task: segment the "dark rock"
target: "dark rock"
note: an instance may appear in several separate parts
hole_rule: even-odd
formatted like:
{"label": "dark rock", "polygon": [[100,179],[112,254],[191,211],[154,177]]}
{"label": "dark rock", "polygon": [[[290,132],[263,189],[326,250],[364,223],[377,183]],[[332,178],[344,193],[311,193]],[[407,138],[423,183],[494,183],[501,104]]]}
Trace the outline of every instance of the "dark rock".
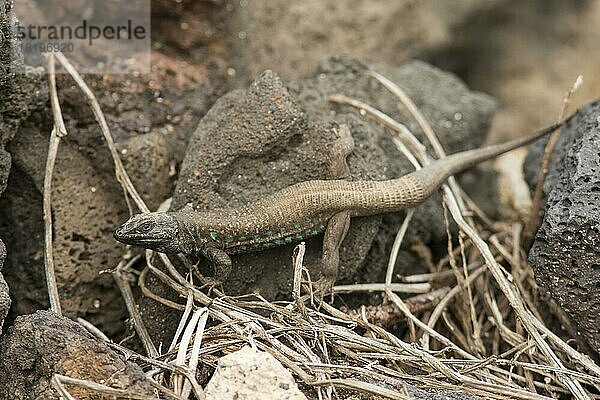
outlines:
{"label": "dark rock", "polygon": [[[578,115],[569,122],[563,130],[550,163],[548,176],[544,184],[544,191],[547,197],[544,217],[529,255],[529,260],[535,272],[536,280],[558,303],[571,318],[582,338],[588,342],[596,352],[600,352],[600,187],[600,101],[595,101],[580,109]],[[536,182],[545,142],[535,144],[526,161],[525,174],[532,189]]]}
{"label": "dark rock", "polygon": [[32,111],[38,109],[47,99],[47,90],[43,82],[43,74],[41,70],[28,68],[24,64],[16,29],[17,18],[12,9],[12,1],[0,0],[0,50],[0,192],[3,192],[6,177],[3,173],[5,166],[9,165],[2,149],[7,142],[12,139],[24,120],[28,118]]}
{"label": "dark rock", "polygon": [[170,197],[173,191],[173,176],[175,173],[175,162],[172,151],[164,135],[157,131],[150,133],[136,136],[123,142],[118,146],[121,150],[121,156],[126,170],[131,172],[131,178],[134,185],[148,206],[152,210],[156,210],[163,201]]}
{"label": "dark rock", "polygon": [[[113,229],[127,218],[128,212],[121,188],[116,181],[113,163],[96,121],[79,89],[68,75],[57,75],[59,98],[68,133],[61,141],[53,179],[54,256],[60,297],[65,315],[85,317],[109,335],[122,334],[124,325],[114,322],[126,319],[126,312],[111,275],[98,272],[116,267],[124,250],[112,237]],[[9,249],[4,271],[13,299],[12,314],[28,314],[47,306],[43,251],[42,190],[48,143],[53,121],[49,105],[43,70],[26,67],[23,63],[17,39],[10,28],[16,21],[9,2],[0,1],[0,25],[1,29],[0,66],[0,189],[4,189],[11,161],[3,146],[7,140],[15,138],[6,148],[11,152],[13,166],[7,190],[0,199],[0,234]],[[214,95],[207,82],[212,74],[206,73],[208,66],[190,66],[185,68],[174,62],[174,56],[166,57],[155,53],[158,66],[151,74],[107,75],[85,75],[84,79],[97,97],[116,142],[129,152],[125,157],[132,180],[137,183],[152,208],[165,199],[173,186],[171,160],[181,161],[187,139]],[[177,155],[171,156],[171,148],[177,149]]]}
{"label": "dark rock", "polygon": [[[4,321],[8,313],[10,306],[9,288],[0,272],[0,335],[2,333],[2,329]],[[6,248],[3,242],[0,239],[0,271],[1,273],[3,265],[6,255]]]}
{"label": "dark rock", "polygon": [[[42,75],[40,71],[27,68],[23,65],[23,60],[15,30],[17,20],[12,9],[12,1],[0,0],[0,196],[4,191],[7,185],[11,164],[10,154],[5,150],[5,145],[12,139],[24,120],[47,99],[47,93],[42,84]],[[8,286],[1,272],[0,273],[0,332],[1,334],[4,320],[10,307],[10,300]],[[0,239],[0,271],[2,270],[6,256],[6,249],[4,244]]]}
{"label": "dark rock", "polygon": [[[179,209],[189,202],[199,209],[236,206],[259,199],[274,191],[304,180],[327,178],[328,154],[334,144],[334,131],[341,124],[349,125],[357,146],[348,160],[354,179],[385,179],[399,176],[413,169],[395,148],[388,133],[377,123],[349,107],[332,104],[326,99],[329,94],[341,93],[360,99],[388,113],[397,120],[404,122],[418,135],[419,129],[407,113],[397,107],[398,100],[366,73],[368,68],[349,56],[332,57],[323,63],[313,78],[294,81],[287,88],[274,72],[266,71],[246,90],[233,91],[220,99],[201,122],[190,141],[175,191],[172,209]],[[495,106],[494,101],[487,96],[470,92],[456,77],[421,62],[413,62],[398,68],[378,68],[386,75],[405,89],[432,124],[445,148],[450,153],[478,146],[484,138]],[[339,277],[341,281],[381,279],[395,232],[403,219],[399,216],[386,216],[384,225],[381,216],[353,219],[350,231],[342,249]],[[289,295],[292,276],[290,263],[293,246],[286,246],[263,252],[234,257],[234,272],[225,286],[227,293],[234,294],[257,290],[269,298]],[[445,232],[441,208],[438,200],[431,200],[420,206],[408,237],[418,235],[427,243],[445,243]],[[308,248],[305,260],[309,268],[317,265],[321,247],[321,238],[308,240]],[[311,276],[319,277],[319,270],[312,267]],[[403,266],[411,265],[410,258],[405,257]]]}
{"label": "dark rock", "polygon": [[[57,79],[59,98],[68,133],[61,141],[53,182],[54,253],[60,297],[65,315],[85,317],[110,336],[123,334],[127,314],[110,274],[99,275],[100,271],[116,267],[125,248],[112,239],[112,231],[128,216],[122,190],[116,182],[113,163],[95,118],[80,90],[67,74],[58,74]],[[153,68],[148,74],[138,73],[133,65],[129,74],[84,74],[83,78],[96,96],[116,142],[127,154],[123,156],[130,176],[153,208],[172,192],[176,164],[181,163],[187,142],[198,121],[227,85],[226,64],[220,50],[225,44],[211,44],[208,50],[206,41],[187,41],[199,57],[172,51],[171,45],[152,51]],[[0,235],[9,249],[3,272],[10,286],[13,305],[9,319],[48,306],[43,261],[42,187],[48,142],[53,123],[43,68],[34,69],[24,65],[20,44],[13,28],[17,20],[11,1],[0,0],[0,193],[6,185],[12,156],[13,166],[7,191],[0,198]],[[221,43],[226,28],[222,22],[216,32],[212,22],[223,21],[222,7],[204,2],[185,4],[178,16],[202,22],[200,26],[191,24],[185,39],[194,39],[205,33],[207,25],[213,28],[213,41]],[[164,37],[180,38],[182,21],[177,18],[161,24],[162,15],[153,15],[153,41],[161,42]],[[47,18],[51,14],[60,19],[61,7],[49,10],[31,1],[35,14]],[[95,52],[112,52],[111,47],[95,46]],[[6,145],[11,154],[4,151],[5,144],[15,137],[15,142]],[[87,8],[80,2],[76,2],[76,9]],[[162,1],[162,6],[172,7],[172,2]],[[97,53],[100,59],[107,55]]]}
{"label": "dark rock", "polygon": [[[55,399],[59,397],[50,383],[50,378],[56,373],[76,378],[100,382],[115,388],[128,389],[139,394],[153,395],[154,391],[140,367],[123,359],[123,357],[113,351],[104,343],[97,340],[77,323],[48,311],[39,311],[34,314],[18,317],[0,342],[0,399],[13,400],[28,399]],[[81,388],[69,387],[70,394],[79,399],[97,399],[102,397]]]}
{"label": "dark rock", "polygon": [[[84,156],[69,142],[63,141],[59,147],[53,179],[52,204],[53,213],[54,253],[56,278],[64,314],[71,317],[83,316],[99,326],[111,336],[123,328],[114,322],[123,319],[123,305],[118,291],[110,274],[99,274],[104,270],[115,268],[123,252],[114,242],[111,233],[114,227],[128,215],[123,199],[122,191],[111,175],[99,173],[90,160]],[[6,277],[10,285],[13,298],[20,299],[14,303],[14,311],[17,315],[30,313],[39,308],[45,308],[47,300],[44,272],[43,243],[42,193],[48,138],[46,131],[26,125],[21,132],[10,144],[9,148],[13,155],[13,168],[6,193],[0,205],[0,214],[7,216],[0,221],[0,230],[13,250],[7,264]]]}

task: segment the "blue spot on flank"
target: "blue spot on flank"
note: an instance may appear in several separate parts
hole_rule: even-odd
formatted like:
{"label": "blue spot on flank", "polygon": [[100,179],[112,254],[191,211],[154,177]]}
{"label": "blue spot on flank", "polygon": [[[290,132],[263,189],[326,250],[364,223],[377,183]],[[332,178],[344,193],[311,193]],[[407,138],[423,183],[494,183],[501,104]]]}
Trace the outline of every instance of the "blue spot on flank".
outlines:
{"label": "blue spot on flank", "polygon": [[301,228],[301,225],[298,223],[294,223],[294,228],[299,229]]}
{"label": "blue spot on flank", "polygon": [[269,238],[273,236],[274,235],[273,231],[268,231],[265,233],[265,237]]}
{"label": "blue spot on flank", "polygon": [[285,233],[286,232],[286,228],[285,227],[281,227],[280,230],[281,233]]}
{"label": "blue spot on flank", "polygon": [[275,245],[280,245],[284,244],[284,241],[281,239],[276,239],[273,241]]}
{"label": "blue spot on flank", "polygon": [[323,218],[324,214],[321,212],[319,213],[318,214],[318,218]]}
{"label": "blue spot on flank", "polygon": [[210,236],[212,240],[217,240],[218,236],[217,232],[209,232],[209,236]]}
{"label": "blue spot on flank", "polygon": [[248,239],[244,236],[240,236],[238,239],[238,241],[243,242],[247,240]]}
{"label": "blue spot on flank", "polygon": [[292,243],[293,240],[292,237],[289,236],[284,238],[285,243]]}
{"label": "blue spot on flank", "polygon": [[301,233],[297,233],[295,236],[297,239],[302,240],[303,238],[303,237]]}
{"label": "blue spot on flank", "polygon": [[230,243],[233,242],[234,239],[233,236],[230,235],[225,237],[225,241],[226,243]]}
{"label": "blue spot on flank", "polygon": [[243,251],[246,251],[247,250],[247,246],[244,245],[239,248]]}
{"label": "blue spot on flank", "polygon": [[260,243],[254,243],[252,247],[254,248],[258,248],[260,245]]}
{"label": "blue spot on flank", "polygon": [[261,235],[259,234],[257,234],[253,236],[254,240],[259,241],[261,239]]}
{"label": "blue spot on flank", "polygon": [[263,242],[263,246],[266,248],[270,248],[269,247],[273,246],[273,243],[269,242],[265,242],[264,244]]}
{"label": "blue spot on flank", "polygon": [[305,220],[306,223],[311,223],[312,221],[313,220],[309,217],[306,217]]}
{"label": "blue spot on flank", "polygon": [[316,230],[312,230],[311,233],[313,235],[317,235],[319,232]]}

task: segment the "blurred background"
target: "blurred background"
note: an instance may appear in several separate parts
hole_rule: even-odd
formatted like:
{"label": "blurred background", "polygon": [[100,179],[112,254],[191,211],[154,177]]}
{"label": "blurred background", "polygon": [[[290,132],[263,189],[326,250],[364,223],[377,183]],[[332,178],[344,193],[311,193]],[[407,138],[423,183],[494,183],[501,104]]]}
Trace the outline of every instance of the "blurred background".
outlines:
{"label": "blurred background", "polygon": [[174,52],[189,62],[221,66],[227,77],[235,76],[236,85],[244,85],[266,67],[273,69],[286,80],[311,74],[319,62],[331,54],[350,53],[369,63],[382,63],[398,65],[412,58],[422,59],[460,76],[473,89],[484,91],[498,99],[500,108],[495,118],[491,140],[501,140],[552,122],[556,119],[565,93],[580,73],[584,76],[584,83],[573,99],[573,107],[600,95],[600,2],[592,0],[420,0],[350,0],[346,1],[324,0],[287,1],[279,0],[253,0],[197,2],[191,1],[155,0],[153,4],[153,36],[155,48],[170,54]]}

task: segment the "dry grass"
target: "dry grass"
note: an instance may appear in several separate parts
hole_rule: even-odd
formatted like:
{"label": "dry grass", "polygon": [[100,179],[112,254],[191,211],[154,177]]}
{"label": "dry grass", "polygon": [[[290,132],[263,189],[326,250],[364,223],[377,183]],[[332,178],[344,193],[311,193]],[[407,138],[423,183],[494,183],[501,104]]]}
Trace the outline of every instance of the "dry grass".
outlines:
{"label": "dry grass", "polygon": [[[199,363],[214,366],[219,357],[249,344],[270,353],[292,372],[305,389],[320,399],[343,398],[341,390],[393,399],[408,399],[404,383],[431,390],[461,390],[486,398],[546,399],[558,397],[583,399],[600,398],[600,368],[587,356],[567,344],[564,331],[558,335],[548,329],[542,318],[548,315],[537,309],[537,288],[520,242],[522,227],[519,223],[500,223],[491,221],[467,198],[453,179],[441,188],[446,213],[460,228],[455,241],[448,230],[448,255],[433,266],[431,273],[400,277],[400,282],[393,282],[395,259],[412,215],[411,209],[396,238],[384,283],[336,287],[338,292],[379,291],[385,293],[386,301],[383,305],[343,311],[327,303],[315,305],[311,296],[302,293],[304,243],[297,246],[293,261],[295,268],[292,301],[273,303],[255,294],[229,298],[215,289],[208,294],[181,274],[166,255],[147,252],[138,282],[143,294],[183,313],[171,345],[164,354],[159,354],[138,312],[127,280],[123,278],[140,259],[125,256],[114,273],[137,331],[148,354],[142,355],[113,343],[108,344],[142,366],[163,398],[205,398],[195,373]],[[390,129],[400,150],[419,168],[431,160],[424,147],[405,126],[367,105],[339,95],[330,100],[358,107]],[[116,175],[129,199],[143,212],[149,211],[129,179],[120,161],[98,104],[86,84],[60,53],[57,57],[89,99],[115,161]],[[444,153],[427,121],[401,89],[374,72],[373,77],[390,89],[414,116],[439,157]],[[68,399],[68,392],[64,385],[78,385],[102,393],[116,395],[116,389],[55,374],[52,383]],[[179,301],[161,298],[144,284],[150,273],[181,295]],[[385,327],[404,323],[408,326],[402,336],[397,336]],[[400,298],[400,292],[412,293],[411,297]],[[132,398],[149,397],[119,392]],[[85,323],[101,339],[102,333]],[[427,249],[421,248],[419,254],[427,255]]]}

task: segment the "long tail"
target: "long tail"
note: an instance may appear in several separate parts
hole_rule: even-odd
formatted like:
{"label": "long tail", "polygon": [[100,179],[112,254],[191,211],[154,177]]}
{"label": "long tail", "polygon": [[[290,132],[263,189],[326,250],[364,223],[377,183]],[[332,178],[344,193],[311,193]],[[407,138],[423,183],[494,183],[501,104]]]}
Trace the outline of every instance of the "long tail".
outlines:
{"label": "long tail", "polygon": [[573,118],[576,112],[566,119],[529,135],[503,143],[489,146],[481,149],[477,149],[456,153],[435,161],[423,169],[411,173],[417,180],[424,183],[424,189],[427,195],[431,194],[440,184],[450,176],[463,171],[477,164],[517,148],[528,144],[556,130]]}

